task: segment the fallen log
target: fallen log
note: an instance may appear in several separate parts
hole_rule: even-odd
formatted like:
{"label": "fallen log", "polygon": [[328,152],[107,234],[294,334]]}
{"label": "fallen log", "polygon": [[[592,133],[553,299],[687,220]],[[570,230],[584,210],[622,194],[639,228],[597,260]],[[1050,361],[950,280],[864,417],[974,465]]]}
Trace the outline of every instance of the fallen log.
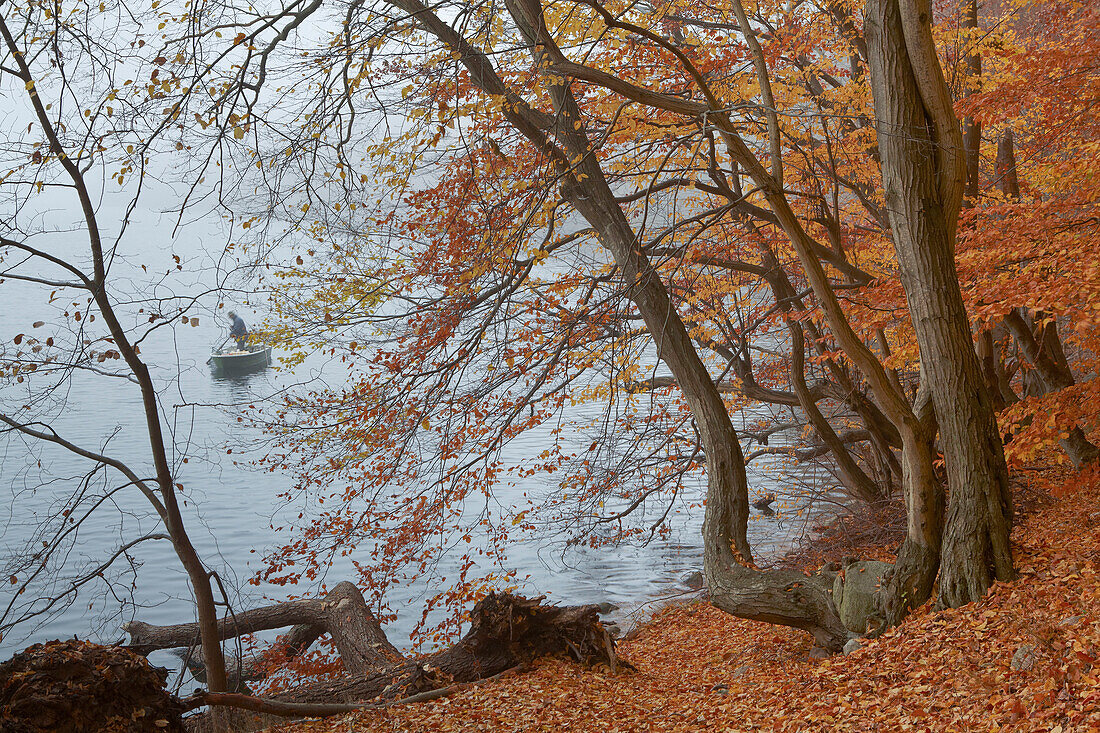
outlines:
{"label": "fallen log", "polygon": [[[323,599],[289,602],[238,613],[218,624],[222,639],[293,624],[291,644],[298,653],[312,642],[318,629],[333,636],[346,673],[334,679],[301,684],[268,700],[234,693],[199,693],[190,699],[194,706],[212,705],[235,707],[265,714],[300,716],[320,716],[357,709],[364,703],[380,705],[434,698],[458,691],[464,685],[493,677],[544,656],[567,657],[588,665],[605,665],[612,671],[633,666],[616,656],[614,641],[599,619],[599,605],[563,606],[543,605],[544,596],[531,599],[506,593],[492,593],[477,603],[471,613],[471,630],[453,646],[422,658],[406,659],[390,643],[357,589],[351,583],[340,583]],[[195,623],[159,627],[135,621],[123,627],[131,634],[131,648],[143,651],[193,645],[198,636]]]}
{"label": "fallen log", "polygon": [[526,665],[519,665],[492,676],[470,682],[458,683],[445,687],[419,693],[404,698],[383,703],[364,702],[360,703],[301,703],[285,702],[234,693],[215,693],[200,691],[183,701],[186,711],[206,706],[224,706],[279,717],[325,717],[369,709],[378,709],[435,700],[453,695],[477,685],[493,681],[525,669]]}
{"label": "fallen log", "polygon": [[[261,608],[236,613],[219,621],[218,631],[222,640],[262,631],[292,626],[291,630],[277,642],[279,657],[274,661],[285,661],[303,652],[322,634],[327,633],[332,637],[345,669],[350,673],[368,672],[403,659],[402,654],[387,640],[379,622],[367,606],[360,591],[352,583],[345,581],[338,584],[323,598],[283,602]],[[144,655],[156,650],[184,647],[190,650],[183,655],[190,669],[201,674],[204,664],[198,645],[199,636],[197,623],[157,626],[134,620],[121,627],[131,636],[130,649]],[[226,663],[230,675],[240,669],[239,680],[262,679],[266,665],[266,656],[260,655]]]}
{"label": "fallen log", "polygon": [[599,620],[599,606],[593,605],[560,607],[542,604],[543,596],[531,599],[506,593],[492,593],[477,603],[471,613],[471,630],[453,646],[420,659],[386,667],[367,675],[349,675],[332,680],[302,685],[276,696],[277,700],[304,702],[327,702],[350,703],[378,698],[394,699],[456,683],[481,679],[544,656],[570,658],[590,666],[603,664],[613,671],[621,667],[633,669],[632,665],[616,657],[614,641]]}
{"label": "fallen log", "polygon": [[[319,638],[326,632],[324,628],[314,625],[303,624],[292,627],[287,633],[282,635],[268,648],[235,659],[226,658],[228,681],[231,689],[243,689],[242,683],[261,680],[267,677],[270,671],[295,658],[304,652]],[[175,649],[176,654],[198,682],[206,682],[205,660],[200,646]]]}

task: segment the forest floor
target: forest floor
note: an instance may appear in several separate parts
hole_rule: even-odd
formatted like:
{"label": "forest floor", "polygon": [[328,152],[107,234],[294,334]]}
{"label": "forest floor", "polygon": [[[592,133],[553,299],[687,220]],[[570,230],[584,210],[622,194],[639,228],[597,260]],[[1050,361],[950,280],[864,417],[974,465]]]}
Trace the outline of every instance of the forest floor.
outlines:
{"label": "forest floor", "polygon": [[[813,638],[798,630],[735,619],[700,601],[669,606],[619,646],[620,655],[638,667],[636,672],[613,674],[607,669],[590,669],[562,660],[543,660],[528,672],[481,685],[440,700],[285,726],[295,733],[342,733],[346,731],[515,731],[532,732],[824,730],[883,731],[1100,731],[1100,469],[1081,474],[1050,467],[1017,480],[1018,515],[1013,537],[1019,580],[995,586],[985,599],[958,609],[935,611],[928,605],[913,613],[902,626],[864,644],[852,654],[819,659],[810,656]],[[786,560],[814,566],[843,554],[889,559],[897,537],[876,527],[897,523],[887,516],[874,523],[841,522],[806,550]]]}

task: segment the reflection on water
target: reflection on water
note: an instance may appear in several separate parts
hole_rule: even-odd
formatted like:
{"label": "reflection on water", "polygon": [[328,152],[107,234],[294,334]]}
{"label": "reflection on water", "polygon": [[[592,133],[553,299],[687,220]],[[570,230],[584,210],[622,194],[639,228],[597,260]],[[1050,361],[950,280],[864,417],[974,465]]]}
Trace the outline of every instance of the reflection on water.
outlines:
{"label": "reflection on water", "polygon": [[221,388],[227,397],[238,399],[254,394],[253,383],[257,386],[265,385],[269,383],[265,368],[250,372],[241,374],[226,374],[216,370],[211,370],[211,379],[216,389]]}

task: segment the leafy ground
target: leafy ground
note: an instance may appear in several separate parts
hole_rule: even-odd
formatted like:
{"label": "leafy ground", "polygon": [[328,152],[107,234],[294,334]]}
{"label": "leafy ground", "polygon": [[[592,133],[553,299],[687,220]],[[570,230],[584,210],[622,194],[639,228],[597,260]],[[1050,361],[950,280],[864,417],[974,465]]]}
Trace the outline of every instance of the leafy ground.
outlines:
{"label": "leafy ground", "polygon": [[[638,669],[637,673],[612,675],[608,670],[591,670],[563,661],[546,660],[527,673],[470,689],[451,698],[286,727],[294,733],[360,731],[509,731],[860,730],[1100,731],[1100,470],[1082,474],[1037,474],[1020,493],[1026,513],[1018,519],[1014,537],[1020,580],[1011,584],[998,584],[982,602],[947,611],[919,610],[902,626],[850,654],[821,660],[809,657],[812,638],[796,630],[737,620],[699,601],[667,608],[619,649]],[[852,555],[877,556],[885,550],[882,535]],[[835,550],[840,544],[837,536],[817,547]],[[1033,487],[1040,482],[1057,488],[1050,492]]]}

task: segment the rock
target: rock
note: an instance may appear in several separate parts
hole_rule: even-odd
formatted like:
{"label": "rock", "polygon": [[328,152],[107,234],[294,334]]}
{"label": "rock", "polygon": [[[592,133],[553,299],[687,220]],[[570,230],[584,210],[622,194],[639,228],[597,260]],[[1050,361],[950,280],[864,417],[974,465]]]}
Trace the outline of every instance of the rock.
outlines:
{"label": "rock", "polygon": [[705,584],[705,579],[703,573],[700,571],[692,571],[681,578],[682,584],[689,589],[694,590],[699,590],[703,588]]}
{"label": "rock", "polygon": [[619,609],[619,606],[611,602],[605,602],[607,601],[597,604],[597,607],[600,614],[607,614]]}
{"label": "rock", "polygon": [[882,578],[886,571],[892,568],[892,564],[878,561],[854,561],[845,565],[844,573],[836,575],[833,587],[833,601],[838,610],[841,621],[848,630],[860,634],[866,633],[868,629],[881,625],[882,621],[875,608],[875,597]]}
{"label": "rock", "polygon": [[830,656],[829,652],[822,648],[818,647],[812,647],[807,654],[807,658],[812,659],[825,659]]}
{"label": "rock", "polygon": [[774,513],[774,510],[771,509],[770,505],[776,501],[776,495],[770,492],[765,495],[751,502],[751,505],[755,508],[766,513],[770,512]]}
{"label": "rock", "polygon": [[858,638],[852,638],[846,642],[843,648],[843,653],[846,655],[850,655],[862,646],[862,639]]}
{"label": "rock", "polygon": [[605,623],[604,627],[612,638],[618,638],[621,634],[621,629],[618,624],[611,622],[613,623]]}
{"label": "rock", "polygon": [[1036,645],[1032,644],[1024,644],[1017,649],[1012,658],[1010,665],[1013,670],[1020,671],[1026,671],[1032,669],[1035,665],[1038,659],[1038,649]]}

